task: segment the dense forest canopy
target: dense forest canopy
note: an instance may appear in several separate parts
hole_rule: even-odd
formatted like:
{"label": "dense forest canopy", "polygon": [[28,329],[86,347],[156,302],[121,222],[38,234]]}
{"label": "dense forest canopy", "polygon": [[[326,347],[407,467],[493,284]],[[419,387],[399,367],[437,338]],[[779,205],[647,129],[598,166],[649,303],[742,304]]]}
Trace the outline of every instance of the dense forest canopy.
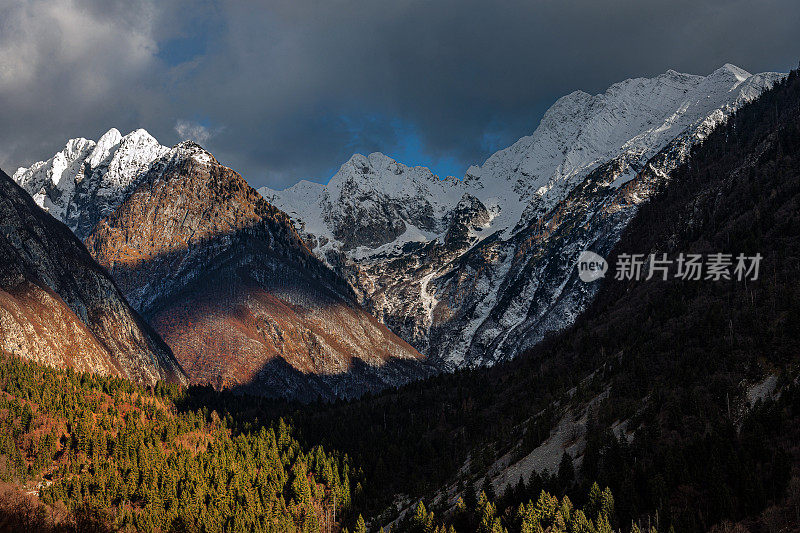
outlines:
{"label": "dense forest canopy", "polygon": [[[2,481],[38,491],[42,503],[53,508],[65,507],[66,523],[89,517],[111,529],[134,529],[140,531],[320,531],[349,514],[353,497],[360,492],[361,476],[347,456],[328,452],[320,446],[302,447],[295,436],[293,428],[281,419],[239,430],[231,419],[206,408],[185,411],[179,408],[188,390],[159,382],[154,388],[142,388],[125,380],[45,367],[4,354],[0,358],[0,475]],[[49,512],[32,509],[44,529]]]}

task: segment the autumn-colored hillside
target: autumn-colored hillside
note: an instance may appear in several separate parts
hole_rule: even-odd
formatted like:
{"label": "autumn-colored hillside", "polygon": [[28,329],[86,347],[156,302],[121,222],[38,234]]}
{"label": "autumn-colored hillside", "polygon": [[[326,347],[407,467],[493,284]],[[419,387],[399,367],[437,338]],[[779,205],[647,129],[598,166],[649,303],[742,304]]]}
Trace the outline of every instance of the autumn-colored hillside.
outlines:
{"label": "autumn-colored hillside", "polygon": [[75,528],[77,523],[99,523],[105,528],[130,531],[265,531],[269,532],[339,530],[333,524],[334,510],[339,521],[352,513],[352,499],[360,490],[360,474],[347,456],[329,453],[320,447],[306,448],[296,440],[292,428],[281,420],[269,421],[250,418],[245,425],[206,409],[188,410],[183,407],[186,389],[160,382],[146,389],[123,379],[54,369],[0,353],[0,480],[8,485],[0,502],[0,526],[26,522],[51,530]]}

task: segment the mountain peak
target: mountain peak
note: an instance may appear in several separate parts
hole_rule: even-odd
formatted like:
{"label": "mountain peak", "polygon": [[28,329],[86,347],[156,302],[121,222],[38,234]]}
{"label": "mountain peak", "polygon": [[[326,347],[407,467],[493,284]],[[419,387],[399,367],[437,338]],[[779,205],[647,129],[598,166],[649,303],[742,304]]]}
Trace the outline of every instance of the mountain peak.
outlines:
{"label": "mountain peak", "polygon": [[371,152],[368,156],[358,153],[353,154],[341,168],[338,174],[347,169],[351,168],[364,175],[369,174],[376,174],[379,178],[405,174],[412,170],[418,171],[415,173],[429,177],[437,178],[427,167],[415,166],[409,166],[401,163],[389,156],[381,152]]}
{"label": "mountain peak", "polygon": [[340,168],[340,172],[346,168],[352,168],[363,174],[368,173],[370,168],[369,161],[368,157],[360,153],[354,153]]}
{"label": "mountain peak", "polygon": [[371,152],[367,157],[368,161],[374,166],[385,165],[395,163],[397,161],[381,152]]}
{"label": "mountain peak", "polygon": [[355,176],[368,176],[379,179],[384,177],[385,172],[390,170],[390,174],[398,175],[402,173],[401,166],[396,161],[380,152],[372,152],[368,156],[358,153],[353,154],[332,179],[331,182],[339,181],[342,178],[347,179]]}
{"label": "mountain peak", "polygon": [[119,145],[123,138],[120,132],[115,128],[111,128],[104,134],[99,139],[92,153],[87,160],[91,168],[97,167],[102,163],[108,159],[114,149]]}
{"label": "mountain peak", "polygon": [[53,216],[66,224],[81,238],[86,236],[97,221],[107,215],[123,201],[126,192],[150,167],[153,162],[167,153],[169,149],[163,146],[144,129],[135,129],[123,137],[117,128],[111,128],[96,142],[81,138],[72,139],[66,143],[65,148],[47,161],[40,161],[27,168],[20,168],[12,178],[34,197],[35,201]]}
{"label": "mountain peak", "polygon": [[113,145],[118,143],[123,138],[120,132],[117,128],[111,127],[107,132],[103,134],[97,142],[98,144],[102,144]]}
{"label": "mountain peak", "polygon": [[190,159],[198,163],[205,164],[210,164],[218,162],[211,153],[206,150],[200,145],[193,141],[189,140],[185,140],[174,146],[171,151],[177,159],[183,160]]}
{"label": "mountain peak", "polygon": [[154,145],[159,145],[158,141],[146,130],[142,128],[137,129],[132,131],[123,137],[121,141],[124,143],[127,143],[139,145],[143,144]]}
{"label": "mountain peak", "polygon": [[728,77],[733,76],[739,81],[743,81],[752,76],[749,72],[737,66],[730,63],[726,63],[721,67],[715,70],[709,77]]}

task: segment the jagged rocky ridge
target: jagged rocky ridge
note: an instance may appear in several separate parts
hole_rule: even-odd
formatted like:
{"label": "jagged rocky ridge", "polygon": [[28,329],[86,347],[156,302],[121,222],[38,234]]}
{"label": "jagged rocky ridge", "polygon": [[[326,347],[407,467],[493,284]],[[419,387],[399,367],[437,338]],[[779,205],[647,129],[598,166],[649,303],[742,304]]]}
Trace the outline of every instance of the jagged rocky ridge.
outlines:
{"label": "jagged rocky ridge", "polygon": [[425,168],[405,166],[380,153],[353,156],[325,186],[304,181],[284,191],[259,189],[266,198],[289,214],[314,251],[348,280],[361,301],[382,321],[441,368],[488,365],[513,356],[540,340],[547,333],[570,325],[595,294],[596,285],[580,282],[573,267],[580,252],[589,248],[602,255],[611,250],[639,205],[669,178],[669,172],[686,157],[690,149],[739,106],[752,100],[783,75],[775,73],[752,75],[733,65],[726,65],[705,77],[670,71],[654,78],[631,79],[612,85],[605,93],[593,96],[578,90],[560,99],[548,110],[535,132],[491,156],[482,166],[469,168],[463,180],[438,178]]}
{"label": "jagged rocky ridge", "polygon": [[160,379],[185,384],[186,377],[170,350],[129,305],[108,275],[91,257],[81,242],[62,224],[40,210],[28,195],[0,170],[0,351],[49,365],[124,377],[150,386]]}
{"label": "jagged rocky ridge", "polygon": [[[106,190],[101,207],[97,196],[73,194],[64,211],[51,211],[75,222],[76,234],[91,225],[85,241],[90,252],[108,270],[126,296],[163,337],[185,369],[191,381],[267,395],[303,399],[349,397],[430,375],[430,369],[419,361],[423,357],[360,307],[347,284],[313,255],[299,237],[288,217],[266,201],[240,177],[196,144],[187,141],[171,149],[157,148],[146,151],[155,158],[124,155],[125,138],[152,138],[141,130],[123,138],[110,157],[137,161],[138,172],[121,170],[126,179],[109,178],[106,171],[92,171],[91,155],[82,163],[72,163],[72,168],[85,169],[76,181],[86,190]],[[102,137],[118,137],[113,130]],[[45,195],[44,206],[52,204]]]}
{"label": "jagged rocky ridge", "polygon": [[117,129],[112,128],[96,142],[82,138],[70,139],[62,150],[46,161],[41,161],[28,168],[19,168],[13,177],[16,182],[32,195],[37,204],[66,225],[82,240],[86,238],[99,220],[112,214],[125,198],[140,176],[149,169],[150,165],[169,151],[143,129],[136,130],[123,137]]}

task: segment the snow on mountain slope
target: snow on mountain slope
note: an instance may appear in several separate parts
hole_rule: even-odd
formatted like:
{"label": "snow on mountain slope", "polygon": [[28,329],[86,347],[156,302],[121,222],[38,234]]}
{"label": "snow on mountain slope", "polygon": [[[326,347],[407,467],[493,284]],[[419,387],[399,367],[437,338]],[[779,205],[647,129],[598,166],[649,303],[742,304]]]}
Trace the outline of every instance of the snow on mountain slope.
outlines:
{"label": "snow on mountain slope", "polygon": [[[546,113],[534,133],[489,157],[483,165],[470,167],[463,180],[440,180],[426,169],[406,167],[381,154],[354,155],[325,186],[303,182],[283,191],[260,189],[264,196],[289,214],[314,251],[345,277],[376,316],[443,368],[489,364],[513,356],[548,332],[569,325],[592,297],[594,288],[577,281],[572,268],[579,252],[589,247],[601,252],[609,250],[637,208],[698,141],[740,105],[753,99],[783,75],[770,72],[754,76],[729,63],[705,77],[669,71],[654,78],[634,78],[613,85],[595,97],[578,90],[558,100]],[[471,219],[456,215],[463,198],[473,198]],[[445,237],[458,233],[466,237],[457,241]]]}
{"label": "snow on mountain slope", "polygon": [[316,236],[316,250],[323,255],[329,250],[345,250],[354,255],[372,251],[390,243],[425,242],[446,229],[446,217],[465,191],[462,183],[454,178],[441,180],[427,168],[405,166],[380,153],[367,155],[355,154],[325,186],[304,181],[285,191],[275,191],[265,187],[258,190],[264,197],[298,221],[298,227],[304,234]]}
{"label": "snow on mountain slope", "polygon": [[69,227],[79,238],[84,239],[99,220],[111,214],[122,202],[138,178],[147,171],[152,163],[167,153],[169,149],[161,145],[143,129],[136,130],[123,137],[117,129],[112,128],[96,142],[82,138],[72,139],[67,142],[64,149],[48,160],[38,162],[28,168],[19,168],[12,178],[35,199],[37,204]]}
{"label": "snow on mountain slope", "polygon": [[706,119],[717,121],[737,106],[759,94],[770,78],[754,77],[751,81],[748,73],[732,65],[726,65],[705,77],[669,71],[657,77],[629,79],[613,85],[603,93],[593,96],[579,90],[561,98],[548,110],[533,134],[494,154],[481,166],[468,168],[464,181],[472,193],[486,203],[499,205],[504,212],[495,222],[494,227],[503,229],[507,238],[511,229],[523,225],[555,206],[580,179],[604,162],[622,156],[631,161],[646,161],[682,132]]}
{"label": "snow on mountain slope", "polygon": [[[261,196],[290,215],[297,230],[316,255],[348,282],[363,305],[392,330],[443,368],[491,364],[513,356],[548,332],[569,325],[591,299],[595,287],[577,282],[573,267],[576,256],[586,247],[602,253],[611,248],[637,208],[686,156],[690,148],[740,105],[752,99],[782,75],[769,72],[753,76],[734,65],[725,65],[705,77],[669,71],[657,77],[628,79],[595,96],[578,90],[560,99],[549,109],[534,132],[488,158],[483,165],[470,167],[463,179],[440,179],[424,167],[407,167],[382,154],[355,155],[324,185],[304,181],[281,192],[262,187]],[[141,129],[124,137],[112,129],[97,142],[73,139],[52,159],[18,171],[14,177],[41,205],[85,240],[102,220],[110,217],[151,169],[162,164],[169,151]]]}
{"label": "snow on mountain slope", "polygon": [[94,259],[106,268],[130,304],[151,322],[184,367],[190,382],[242,389],[258,394],[306,400],[355,396],[429,376],[434,372],[421,355],[361,307],[348,284],[309,251],[286,214],[273,207],[238,175],[196,144],[188,141],[166,149],[142,129],[123,136],[113,128],[96,143],[85,139],[73,139],[52,158],[16,172],[15,179],[50,214],[66,223],[86,244]]}

